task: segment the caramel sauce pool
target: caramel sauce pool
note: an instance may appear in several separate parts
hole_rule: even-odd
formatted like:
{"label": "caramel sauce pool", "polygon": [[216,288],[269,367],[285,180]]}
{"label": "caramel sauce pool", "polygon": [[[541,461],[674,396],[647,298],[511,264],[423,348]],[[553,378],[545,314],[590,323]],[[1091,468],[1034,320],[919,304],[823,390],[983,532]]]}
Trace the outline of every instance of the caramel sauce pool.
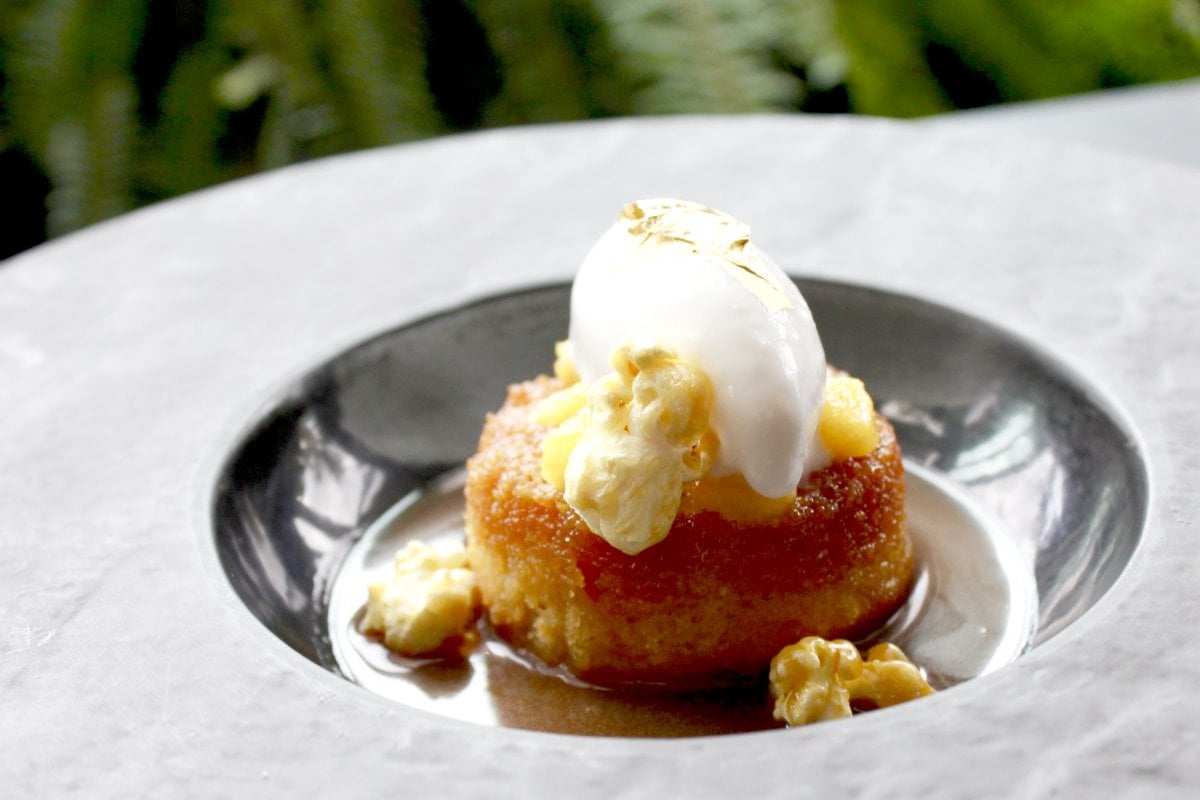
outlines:
{"label": "caramel sauce pool", "polygon": [[772,718],[768,687],[764,683],[702,692],[674,693],[645,689],[608,689],[591,686],[515,653],[481,621],[482,645],[463,661],[409,659],[388,651],[376,638],[358,632],[359,613],[344,636],[365,665],[379,676],[408,684],[428,697],[430,711],[442,702],[474,705],[470,713],[475,722],[554,733],[635,737],[675,737],[737,733],[780,727]]}
{"label": "caramel sauce pool", "polygon": [[[731,688],[679,693],[652,688],[610,689],[594,687],[513,650],[481,622],[482,645],[463,661],[406,659],[357,630],[369,583],[390,568],[393,552],[411,538],[432,542],[462,538],[462,471],[446,475],[396,504],[355,544],[332,583],[326,619],[331,646],[341,674],[370,691],[414,708],[478,724],[566,734],[635,737],[675,737],[728,734],[781,728],[772,717],[772,701],[766,682]],[[897,644],[923,669],[936,689],[944,689],[1009,663],[1029,647],[1036,620],[1036,592],[1031,571],[1006,536],[953,487],[926,471],[908,466],[907,516],[919,566],[914,589],[905,606],[865,643],[886,639]]]}

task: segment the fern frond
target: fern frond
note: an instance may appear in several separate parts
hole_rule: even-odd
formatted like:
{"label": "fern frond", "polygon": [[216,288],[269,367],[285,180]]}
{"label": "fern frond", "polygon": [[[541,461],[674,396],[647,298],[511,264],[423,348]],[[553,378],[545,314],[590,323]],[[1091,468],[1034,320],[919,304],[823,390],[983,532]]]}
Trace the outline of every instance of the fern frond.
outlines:
{"label": "fern frond", "polygon": [[1113,86],[1200,75],[1200,4],[1195,0],[1145,0],[1136,3],[1111,0],[1076,0],[1070,3],[1049,3],[1037,0],[844,0],[837,5],[839,35],[849,55],[848,84],[855,111],[896,116],[913,116],[988,102],[1046,98]]}
{"label": "fern frond", "polygon": [[933,76],[924,55],[924,31],[918,5],[907,0],[844,0],[837,5],[837,31],[849,58],[846,79],[854,112],[899,117],[915,117],[949,110],[954,106]]}
{"label": "fern frond", "polygon": [[[1105,0],[1078,0],[1066,8],[1062,4],[1012,0],[1010,7],[1016,25],[1032,32],[1044,51],[1055,55],[1060,69],[1067,65],[1074,65],[1088,88],[1184,78],[1200,73],[1200,3],[1195,0],[1142,0],[1136,3]],[[1027,83],[1019,88],[1032,94],[1040,89],[1031,77],[1021,72]]]}
{"label": "fern frond", "polygon": [[245,63],[270,64],[272,72],[269,79],[259,87],[266,105],[266,114],[260,131],[255,168],[267,169],[343,149],[337,137],[345,122],[337,116],[329,85],[320,67],[314,23],[303,0],[222,0],[213,7],[213,29],[242,54],[239,64],[230,69],[236,70]]}
{"label": "fern frond", "polygon": [[768,53],[771,34],[762,23],[768,10],[764,0],[597,0],[596,7],[609,26],[615,49],[640,86],[633,107],[640,113],[688,112],[739,112],[786,107],[794,104],[801,88],[795,77],[773,67]]}
{"label": "fern frond", "polygon": [[318,9],[316,21],[322,33],[321,46],[328,62],[330,79],[335,89],[333,96],[347,123],[354,146],[371,146],[410,140],[439,133],[444,129],[425,80],[425,59],[420,17],[415,3],[383,0],[323,0]]}
{"label": "fern frond", "polygon": [[548,3],[543,0],[476,0],[469,4],[484,28],[501,70],[501,91],[487,106],[483,124],[488,126],[586,118],[621,113],[631,108],[628,88],[615,71],[606,28],[589,3],[576,0]]}
{"label": "fern frond", "polygon": [[238,165],[227,163],[220,151],[219,143],[228,122],[229,97],[220,98],[219,80],[233,67],[232,58],[224,47],[210,38],[183,54],[172,71],[160,100],[160,117],[153,133],[154,146],[147,149],[142,158],[142,176],[147,195],[156,198],[171,196],[208,186],[238,174]]}
{"label": "fern frond", "polygon": [[964,15],[961,0],[925,0],[921,5],[924,15],[923,27],[929,39],[955,53],[962,66],[988,78],[995,87],[995,100],[1035,99],[1083,91],[1098,86],[1093,67],[1070,48],[1062,49],[1043,38],[1043,32],[1024,23],[1017,3],[1006,0],[980,0],[971,6],[971,13]]}
{"label": "fern frond", "polygon": [[51,181],[48,228],[53,236],[132,208],[134,153],[138,141],[137,92],[131,72],[148,0],[51,0],[30,9],[16,25],[19,38],[8,53],[9,96],[20,135]]}
{"label": "fern frond", "polygon": [[77,107],[78,87],[73,84],[79,69],[73,63],[76,59],[69,51],[69,42],[79,40],[78,30],[85,22],[87,3],[80,0],[48,0],[39,6],[29,6],[20,14],[9,11],[7,23],[12,28],[6,50],[6,79],[13,127],[36,157],[43,161],[49,142],[51,129],[55,121],[72,115]]}
{"label": "fern frond", "polygon": [[803,68],[807,84],[818,90],[829,90],[845,81],[849,65],[849,55],[838,33],[836,0],[776,0],[767,4],[765,17],[769,32],[768,41],[791,64]]}

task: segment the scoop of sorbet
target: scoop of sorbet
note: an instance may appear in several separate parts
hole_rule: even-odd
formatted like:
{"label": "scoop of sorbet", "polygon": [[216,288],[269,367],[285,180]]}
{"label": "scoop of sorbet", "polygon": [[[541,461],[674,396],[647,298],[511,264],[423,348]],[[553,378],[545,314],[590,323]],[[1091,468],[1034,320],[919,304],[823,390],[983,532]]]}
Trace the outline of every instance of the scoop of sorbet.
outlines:
{"label": "scoop of sorbet", "polygon": [[583,383],[593,383],[611,372],[610,356],[627,342],[655,342],[706,374],[713,393],[708,427],[718,441],[717,455],[708,474],[714,477],[739,472],[755,492],[770,498],[790,494],[806,474],[827,464],[829,457],[816,434],[826,379],[824,351],[807,304],[790,278],[751,241],[749,227],[726,214],[693,202],[664,199],[631,203],[587,255],[574,281],[569,334],[576,368]]}

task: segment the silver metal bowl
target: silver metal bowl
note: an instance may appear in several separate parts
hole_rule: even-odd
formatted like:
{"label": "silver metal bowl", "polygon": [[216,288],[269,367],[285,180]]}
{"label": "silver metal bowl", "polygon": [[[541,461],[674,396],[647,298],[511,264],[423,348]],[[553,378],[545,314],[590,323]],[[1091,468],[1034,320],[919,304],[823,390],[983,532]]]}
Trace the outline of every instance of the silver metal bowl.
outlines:
{"label": "silver metal bowl", "polygon": [[[395,502],[454,470],[473,452],[484,415],[501,404],[507,384],[548,370],[555,342],[567,333],[569,286],[553,285],[488,298],[388,331],[321,364],[278,394],[249,425],[249,434],[234,444],[214,488],[214,544],[229,581],[248,609],[297,654],[339,673],[327,617],[332,581],[350,548]],[[813,310],[830,362],[862,378],[897,431],[906,461],[961,493],[1007,539],[1036,580],[1037,622],[1030,642],[1035,648],[1080,618],[1117,580],[1137,547],[1148,514],[1149,478],[1136,437],[1120,412],[1105,397],[1051,354],[1006,330],[946,307],[874,288],[800,278],[797,282]]]}

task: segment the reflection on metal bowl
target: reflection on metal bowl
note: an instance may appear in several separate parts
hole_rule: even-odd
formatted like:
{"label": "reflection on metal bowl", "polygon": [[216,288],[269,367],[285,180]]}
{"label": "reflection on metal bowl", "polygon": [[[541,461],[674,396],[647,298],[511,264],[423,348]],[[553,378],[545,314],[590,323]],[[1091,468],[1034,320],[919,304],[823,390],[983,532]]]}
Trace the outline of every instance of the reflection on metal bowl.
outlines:
{"label": "reflection on metal bowl", "polygon": [[[1019,576],[999,593],[1022,608],[997,612],[1013,629],[990,656],[943,677],[947,685],[993,668],[1050,638],[1082,616],[1115,583],[1136,549],[1148,514],[1149,478],[1135,437],[1119,412],[1096,390],[1042,348],[979,319],[913,297],[828,281],[798,280],[818,323],[830,362],[862,378],[896,430],[929,518],[977,520],[1003,564],[1001,572],[1031,575],[1037,592],[1026,604]],[[254,616],[299,654],[341,675],[353,671],[334,654],[338,623],[329,624],[335,578],[355,543],[396,503],[457,470],[474,449],[483,416],[501,404],[507,384],[549,370],[554,342],[567,333],[569,286],[555,285],[492,297],[386,332],[339,355],[285,388],[251,423],[249,434],[234,444],[214,488],[214,543],[231,584]],[[960,561],[973,555],[948,531],[923,537],[914,533],[928,566],[952,551]],[[1026,621],[1022,609],[1037,609],[1036,625]]]}

